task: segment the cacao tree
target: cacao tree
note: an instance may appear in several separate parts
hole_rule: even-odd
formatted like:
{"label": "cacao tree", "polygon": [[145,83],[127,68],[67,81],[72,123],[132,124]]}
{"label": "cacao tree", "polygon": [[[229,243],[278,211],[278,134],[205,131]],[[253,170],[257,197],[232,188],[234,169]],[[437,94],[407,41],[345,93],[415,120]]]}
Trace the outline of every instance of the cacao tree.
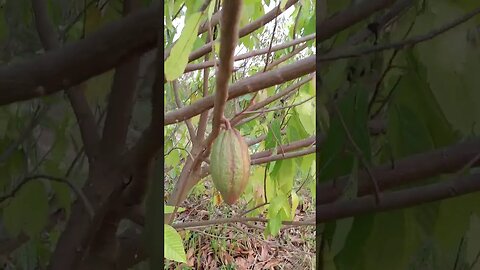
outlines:
{"label": "cacao tree", "polygon": [[[166,245],[165,257],[170,258],[178,250],[167,244],[179,239],[176,230],[186,229],[199,224],[177,221],[177,215],[186,209],[181,206],[191,189],[200,187],[199,180],[209,181],[210,146],[224,124],[237,129],[248,145],[253,167],[248,186],[233,211],[240,216],[227,219],[225,223],[258,221],[267,225],[266,234],[278,234],[281,225],[314,224],[313,217],[303,221],[293,220],[300,196],[291,190],[304,186],[307,194],[315,190],[314,83],[315,60],[313,55],[315,2],[311,1],[247,1],[240,7],[241,1],[167,1],[160,3],[153,1],[22,1],[1,1],[1,24],[2,64],[0,71],[2,118],[2,252],[3,268],[11,269],[158,269],[163,262],[162,245]],[[165,192],[167,202],[163,201],[163,182],[175,182],[174,190]],[[170,27],[178,16],[184,23],[183,30]],[[163,48],[160,16],[165,8]],[[236,49],[244,50],[243,59],[233,57]],[[233,60],[243,66],[233,72]],[[239,211],[252,209],[247,218]],[[265,193],[264,182],[272,187]],[[164,158],[158,155],[163,148]],[[140,263],[149,258],[148,264]]]}
{"label": "cacao tree", "polygon": [[[315,224],[313,213],[296,215],[300,202],[315,199],[315,58],[314,54],[315,26],[315,1],[217,1],[189,3],[173,2],[165,3],[165,150],[165,188],[166,204],[174,209],[164,220],[182,233],[185,245],[175,244],[181,241],[179,236],[164,248],[169,251],[167,258],[182,262],[193,269],[229,267],[241,269],[252,266],[267,267],[265,262],[244,260],[235,255],[235,239],[228,239],[225,253],[232,253],[233,262],[209,262],[209,255],[185,254],[184,249],[193,250],[193,254],[202,254],[200,248],[189,243],[194,236],[184,229],[202,226],[236,228],[237,224],[255,227],[253,234],[277,239],[282,226],[311,226]],[[193,215],[175,215],[175,205],[184,207],[188,213],[194,213],[194,209],[203,209],[193,202],[198,197],[208,199],[220,216],[213,210],[208,212],[210,219],[197,221]],[[174,239],[175,231],[166,225],[169,231],[165,238]],[[309,260],[306,267],[314,267],[314,260]],[[184,222],[176,222],[175,217],[189,220]],[[285,268],[287,262],[277,262]]]}
{"label": "cacao tree", "polygon": [[318,86],[319,135],[324,135],[325,139],[317,142],[318,153],[317,166],[318,177],[316,215],[317,224],[317,258],[322,269],[477,269],[480,248],[477,236],[480,228],[478,224],[478,164],[478,76],[474,75],[479,62],[478,27],[480,21],[478,1],[427,0],[423,1],[375,1],[319,1],[319,17],[317,24],[317,71],[322,79]]}
{"label": "cacao tree", "polygon": [[[88,1],[4,0],[0,2],[0,244],[2,269],[158,269],[166,261],[169,267],[180,266],[170,260],[185,261],[181,266],[200,269],[196,261],[191,265],[187,243],[195,228],[249,225],[256,235],[277,240],[286,235],[293,243],[294,235],[279,233],[293,226],[308,227],[316,223],[317,269],[478,269],[479,195],[478,167],[479,161],[478,114],[479,8],[476,0],[378,0],[186,1],[108,0]],[[250,157],[250,173],[246,188],[232,206],[227,206],[211,179],[212,146],[218,134],[231,125],[246,140]],[[215,217],[194,221],[190,202],[200,197],[209,199]],[[316,198],[316,216],[299,214],[300,201]],[[245,265],[236,260],[224,263],[239,269]],[[210,269],[226,267],[215,264]]]}

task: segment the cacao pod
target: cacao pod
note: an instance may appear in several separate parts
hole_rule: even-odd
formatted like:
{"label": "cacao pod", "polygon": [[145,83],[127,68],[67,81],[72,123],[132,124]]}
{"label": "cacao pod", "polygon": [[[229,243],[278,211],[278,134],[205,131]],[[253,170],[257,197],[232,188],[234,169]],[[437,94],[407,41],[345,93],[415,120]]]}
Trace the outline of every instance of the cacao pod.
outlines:
{"label": "cacao pod", "polygon": [[228,128],[225,130],[221,129],[219,134],[213,143],[210,159],[210,170],[212,179],[216,188],[220,193],[225,202],[230,205],[234,204],[239,198],[246,188],[250,174],[250,156],[248,152],[248,146],[238,130],[234,128]]}

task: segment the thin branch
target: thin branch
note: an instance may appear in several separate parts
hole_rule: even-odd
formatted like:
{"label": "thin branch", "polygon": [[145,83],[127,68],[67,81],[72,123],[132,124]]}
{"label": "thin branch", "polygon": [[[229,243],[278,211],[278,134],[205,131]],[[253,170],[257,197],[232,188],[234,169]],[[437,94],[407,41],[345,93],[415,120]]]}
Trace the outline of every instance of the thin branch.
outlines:
{"label": "thin branch", "polygon": [[152,6],[141,10],[121,20],[109,24],[81,40],[66,45],[60,49],[25,60],[0,67],[0,105],[8,104],[19,101],[26,100],[51,94],[76,85],[92,77],[107,71],[124,61],[126,57],[136,53],[143,53],[154,47],[157,41],[157,36],[161,21],[160,3]]}
{"label": "thin branch", "polygon": [[[386,190],[398,186],[403,185],[441,174],[457,172],[459,170],[477,156],[480,151],[480,139],[469,141],[423,153],[416,154],[396,161],[393,170],[389,162],[372,169],[372,173],[378,181],[380,190]],[[330,181],[317,184],[317,204],[323,204],[332,202],[339,198],[348,181],[348,176],[344,176],[334,182]],[[359,171],[358,180],[358,196],[363,196],[372,193],[372,186],[365,171]],[[480,165],[479,161],[472,165]]]}
{"label": "thin branch", "polygon": [[[253,32],[263,26],[277,17],[277,13],[280,8],[280,4],[278,6],[260,18],[245,26],[239,30],[238,35],[239,38],[243,37]],[[200,48],[192,52],[189,57],[189,63],[201,57],[207,53],[211,51],[211,45],[212,44],[208,43]],[[289,0],[286,4],[283,12],[299,0]],[[221,13],[225,12],[223,9]]]}
{"label": "thin branch", "polygon": [[291,52],[288,54],[282,56],[275,60],[271,62],[267,69],[267,70],[271,70],[275,67],[286,61],[296,55],[302,51],[306,48],[308,44],[306,43],[305,43],[300,46],[296,48]]}
{"label": "thin branch", "polygon": [[472,174],[474,175],[465,176],[447,181],[443,181],[439,183],[431,184],[418,187],[402,189],[402,190],[384,193],[381,204],[376,204],[374,196],[371,195],[335,203],[320,205],[317,202],[316,215],[317,224],[335,220],[364,214],[404,208],[408,207],[450,198],[458,197],[463,195],[480,191],[480,174]]}
{"label": "thin branch", "polygon": [[[316,143],[316,136],[312,136],[305,139],[300,140],[287,144],[278,146],[276,151],[275,152],[277,153],[283,150],[284,153],[294,151],[301,148],[310,146]],[[258,152],[251,155],[251,160],[253,160],[265,157],[271,156],[274,152],[270,149],[264,151]]]}
{"label": "thin branch", "polygon": [[273,155],[256,159],[251,161],[251,165],[256,165],[266,163],[272,162],[272,161],[288,159],[306,155],[310,154],[315,153],[316,147],[314,146],[303,150],[292,152],[281,154]]}
{"label": "thin branch", "polygon": [[47,113],[48,109],[48,107],[43,107],[42,109],[38,108],[34,113],[34,115],[28,125],[21,133],[17,140],[13,143],[4,151],[2,153],[0,156],[0,164],[9,159],[9,158],[20,145],[30,136],[42,117]]}
{"label": "thin branch", "polygon": [[[273,46],[269,51],[274,52],[305,42],[315,39],[316,35],[311,33],[310,35],[290,41],[280,44]],[[217,61],[213,60],[207,61],[201,63],[195,64],[188,64],[184,72],[185,73],[191,72],[197,70],[204,69],[208,67],[213,67]],[[262,48],[264,49],[253,50],[243,54],[234,57],[234,61],[238,61],[250,58],[256,56],[268,53],[270,48]]]}
{"label": "thin branch", "polygon": [[[301,86],[309,82],[314,76],[314,74],[310,74],[310,75],[295,83],[289,86],[285,89],[273,95],[268,97],[264,100],[252,105],[249,109],[250,110],[256,110],[262,108],[267,105],[293,92],[298,90]],[[236,115],[230,120],[232,125],[235,126],[241,120],[245,117],[244,113],[246,112],[246,111]]]}
{"label": "thin branch", "polygon": [[250,111],[250,110],[243,113],[244,114],[253,114],[269,112],[281,110],[298,106],[303,104],[315,98],[315,96],[313,96],[297,103],[291,104],[292,105],[274,107],[274,108],[258,110],[254,111]]}
{"label": "thin branch", "polygon": [[364,155],[364,154],[355,141],[346,124],[340,111],[337,106],[335,102],[333,102],[333,107],[338,117],[348,139],[348,140],[354,149],[357,155],[360,159],[369,176],[369,178],[371,181],[372,185],[374,188],[375,199],[377,204],[381,203],[380,202],[380,191],[375,177],[373,174],[369,164]]}
{"label": "thin branch", "polygon": [[84,194],[81,189],[78,188],[72,183],[66,179],[58,177],[51,176],[47,175],[39,174],[37,175],[29,176],[24,178],[20,182],[12,191],[7,194],[0,197],[0,203],[6,200],[15,196],[20,190],[23,186],[31,181],[41,179],[45,179],[50,181],[62,183],[68,185],[71,189],[71,190],[75,192],[77,196],[82,202],[91,218],[94,216],[94,211],[92,205]]}
{"label": "thin branch", "polygon": [[[261,90],[302,76],[315,71],[315,55],[314,55],[275,70],[262,73],[253,76],[239,81],[233,84],[229,88],[228,99],[232,99],[243,95]],[[183,108],[165,113],[164,118],[164,125],[168,125],[176,123],[195,116],[213,107],[214,105],[214,95],[210,95],[190,105]]]}
{"label": "thin branch", "polygon": [[[97,127],[93,113],[89,106],[84,94],[85,84],[82,84],[66,90],[71,105],[77,119],[86,153],[91,163],[96,152],[99,141],[99,136],[97,132]],[[46,51],[57,50],[60,48],[60,43],[57,38],[57,33],[55,32],[55,28],[48,16],[47,3],[45,0],[33,0],[32,4],[35,17],[35,24],[41,41],[43,46]]]}
{"label": "thin branch", "polygon": [[267,71],[267,70],[269,63],[270,56],[273,42],[275,35],[276,30],[278,22],[278,18],[280,11],[280,9],[277,9],[277,13],[275,17],[275,20],[273,29],[271,34],[271,38],[269,44],[268,50],[266,54],[265,66],[264,67],[263,72]]}
{"label": "thin branch", "polygon": [[[238,218],[233,218],[215,219],[202,221],[192,222],[175,223],[171,226],[177,229],[182,229],[202,227],[209,226],[225,224],[231,223],[246,222],[258,222],[267,223],[268,219],[256,217],[236,217]],[[282,221],[282,225],[307,226],[313,226],[317,223],[313,218],[308,220],[298,221]]]}
{"label": "thin branch", "polygon": [[317,60],[319,63],[324,62],[337,60],[347,58],[358,57],[364,55],[391,49],[404,49],[402,48],[413,46],[419,43],[427,41],[432,39],[468,21],[480,13],[480,6],[472,11],[458,18],[457,18],[446,24],[425,34],[416,36],[409,39],[387,44],[373,46],[371,47],[354,48],[350,50],[343,51],[330,53],[318,57]]}
{"label": "thin branch", "polygon": [[[183,105],[179,96],[178,89],[178,81],[176,80],[175,79],[172,83],[172,87],[174,94],[175,101],[178,108],[179,109],[183,108]],[[190,120],[191,119],[186,119],[185,122],[186,125],[192,142],[194,142],[196,137],[195,130]]]}
{"label": "thin branch", "polygon": [[[199,122],[197,130],[196,142],[194,143],[200,144],[204,139],[207,125],[208,121],[209,110],[205,110],[207,111],[202,112],[200,116]],[[203,97],[204,97],[208,96],[209,82],[209,73],[210,69],[206,67],[203,71]],[[207,40],[211,40],[213,38],[211,28],[211,24],[208,30]],[[205,61],[209,60],[210,55],[208,52],[205,56]],[[212,51],[214,51],[213,48]]]}

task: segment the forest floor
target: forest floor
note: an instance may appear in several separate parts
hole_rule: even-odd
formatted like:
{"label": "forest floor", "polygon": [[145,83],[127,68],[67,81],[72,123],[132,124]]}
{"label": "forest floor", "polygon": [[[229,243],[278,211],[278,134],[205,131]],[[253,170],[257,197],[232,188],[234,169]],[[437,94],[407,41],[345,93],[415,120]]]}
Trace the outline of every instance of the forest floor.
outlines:
{"label": "forest floor", "polygon": [[[315,226],[283,226],[278,235],[274,237],[269,236],[265,239],[264,232],[266,224],[259,222],[250,222],[248,223],[230,223],[178,231],[183,238],[187,257],[187,263],[165,262],[165,269],[215,269],[228,270],[232,269],[245,270],[250,269],[254,270],[261,269],[315,269]],[[204,180],[196,186],[187,199],[182,205],[186,210],[178,214],[175,222],[189,222],[230,217],[243,211],[240,206],[246,204],[241,202],[230,207],[220,200],[216,190],[210,180]],[[298,193],[303,199],[297,208],[294,220],[303,220],[314,215],[314,201],[308,192]],[[170,185],[166,183],[166,194]]]}

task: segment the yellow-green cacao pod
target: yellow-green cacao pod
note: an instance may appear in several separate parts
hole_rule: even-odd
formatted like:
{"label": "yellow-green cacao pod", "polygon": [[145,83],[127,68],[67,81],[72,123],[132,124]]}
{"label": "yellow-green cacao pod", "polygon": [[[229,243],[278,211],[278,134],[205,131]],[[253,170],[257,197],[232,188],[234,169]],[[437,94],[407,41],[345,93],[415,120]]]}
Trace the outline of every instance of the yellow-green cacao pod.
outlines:
{"label": "yellow-green cacao pod", "polygon": [[212,179],[216,188],[221,194],[223,199],[227,204],[232,205],[237,201],[244,191],[248,182],[250,174],[250,156],[248,152],[248,146],[243,138],[235,128],[231,128],[225,130],[221,129],[219,134],[213,143],[210,159],[210,170]]}

